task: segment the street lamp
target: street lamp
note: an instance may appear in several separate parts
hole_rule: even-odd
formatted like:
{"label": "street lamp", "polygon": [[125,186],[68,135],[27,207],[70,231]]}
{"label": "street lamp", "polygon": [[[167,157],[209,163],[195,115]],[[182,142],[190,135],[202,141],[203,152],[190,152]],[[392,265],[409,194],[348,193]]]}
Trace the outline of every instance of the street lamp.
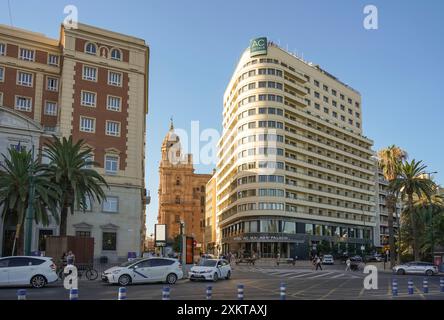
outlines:
{"label": "street lamp", "polygon": [[[430,215],[430,219],[431,237],[431,250],[432,262],[434,262],[434,235],[433,216],[433,209],[431,206],[429,209]],[[425,175],[427,175],[427,179],[430,179],[430,177],[432,174],[436,174],[439,172],[435,171],[433,172],[424,172]]]}

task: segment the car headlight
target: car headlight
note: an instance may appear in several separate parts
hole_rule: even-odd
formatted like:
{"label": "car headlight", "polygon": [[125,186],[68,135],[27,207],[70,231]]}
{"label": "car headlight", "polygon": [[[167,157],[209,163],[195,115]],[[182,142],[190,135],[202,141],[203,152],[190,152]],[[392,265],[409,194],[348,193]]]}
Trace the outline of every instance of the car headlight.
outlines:
{"label": "car headlight", "polygon": [[121,272],[121,270],[115,270],[111,273],[113,274],[117,274]]}

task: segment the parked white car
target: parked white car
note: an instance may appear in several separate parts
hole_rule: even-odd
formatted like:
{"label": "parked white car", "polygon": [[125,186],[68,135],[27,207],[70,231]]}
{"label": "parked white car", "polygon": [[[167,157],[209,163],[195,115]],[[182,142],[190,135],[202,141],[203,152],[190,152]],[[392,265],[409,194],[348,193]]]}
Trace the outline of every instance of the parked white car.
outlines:
{"label": "parked white car", "polygon": [[153,257],[154,258],[138,258],[108,269],[102,273],[102,281],[112,284],[117,284],[124,286],[135,283],[165,282],[169,284],[174,284],[178,280],[183,278],[182,266],[177,259]]}
{"label": "parked white car", "polygon": [[322,264],[327,265],[333,265],[334,263],[334,259],[332,255],[324,255],[322,260]]}
{"label": "parked white car", "polygon": [[231,267],[228,261],[224,259],[202,259],[197,265],[192,267],[189,273],[189,277],[190,281],[199,280],[207,280],[216,281],[222,278],[226,279],[230,279],[232,271]]}
{"label": "parked white car", "polygon": [[438,267],[431,263],[425,262],[411,262],[399,265],[398,265],[393,268],[393,272],[400,275],[409,274],[421,274],[425,275],[430,276],[437,274],[438,274]]}
{"label": "parked white car", "polygon": [[41,288],[50,283],[57,281],[58,277],[56,271],[56,266],[50,257],[22,256],[15,256],[11,257],[6,257],[0,258],[0,286],[31,286],[35,288]]}

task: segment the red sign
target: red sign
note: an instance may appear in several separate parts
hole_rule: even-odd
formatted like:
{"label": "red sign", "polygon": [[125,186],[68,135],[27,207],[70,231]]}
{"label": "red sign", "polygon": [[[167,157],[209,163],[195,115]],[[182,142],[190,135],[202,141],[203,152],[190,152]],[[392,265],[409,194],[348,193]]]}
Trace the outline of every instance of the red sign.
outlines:
{"label": "red sign", "polygon": [[193,264],[194,262],[194,239],[191,237],[186,237],[186,264]]}

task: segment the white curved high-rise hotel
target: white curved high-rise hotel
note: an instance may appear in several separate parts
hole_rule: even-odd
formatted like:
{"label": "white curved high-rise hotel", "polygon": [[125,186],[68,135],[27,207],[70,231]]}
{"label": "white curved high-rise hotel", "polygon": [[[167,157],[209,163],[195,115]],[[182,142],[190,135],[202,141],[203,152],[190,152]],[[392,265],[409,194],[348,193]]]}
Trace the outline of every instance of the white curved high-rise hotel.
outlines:
{"label": "white curved high-rise hotel", "polygon": [[243,53],[225,92],[223,102],[223,132],[218,148],[216,214],[216,240],[222,252],[255,253],[260,257],[274,257],[279,253],[281,257],[307,257],[314,249],[328,244],[333,252],[337,251],[360,252],[362,246],[372,245],[375,222],[375,180],[372,141],[362,134],[361,97],[359,93],[316,65],[306,62],[263,38],[257,38]]}

